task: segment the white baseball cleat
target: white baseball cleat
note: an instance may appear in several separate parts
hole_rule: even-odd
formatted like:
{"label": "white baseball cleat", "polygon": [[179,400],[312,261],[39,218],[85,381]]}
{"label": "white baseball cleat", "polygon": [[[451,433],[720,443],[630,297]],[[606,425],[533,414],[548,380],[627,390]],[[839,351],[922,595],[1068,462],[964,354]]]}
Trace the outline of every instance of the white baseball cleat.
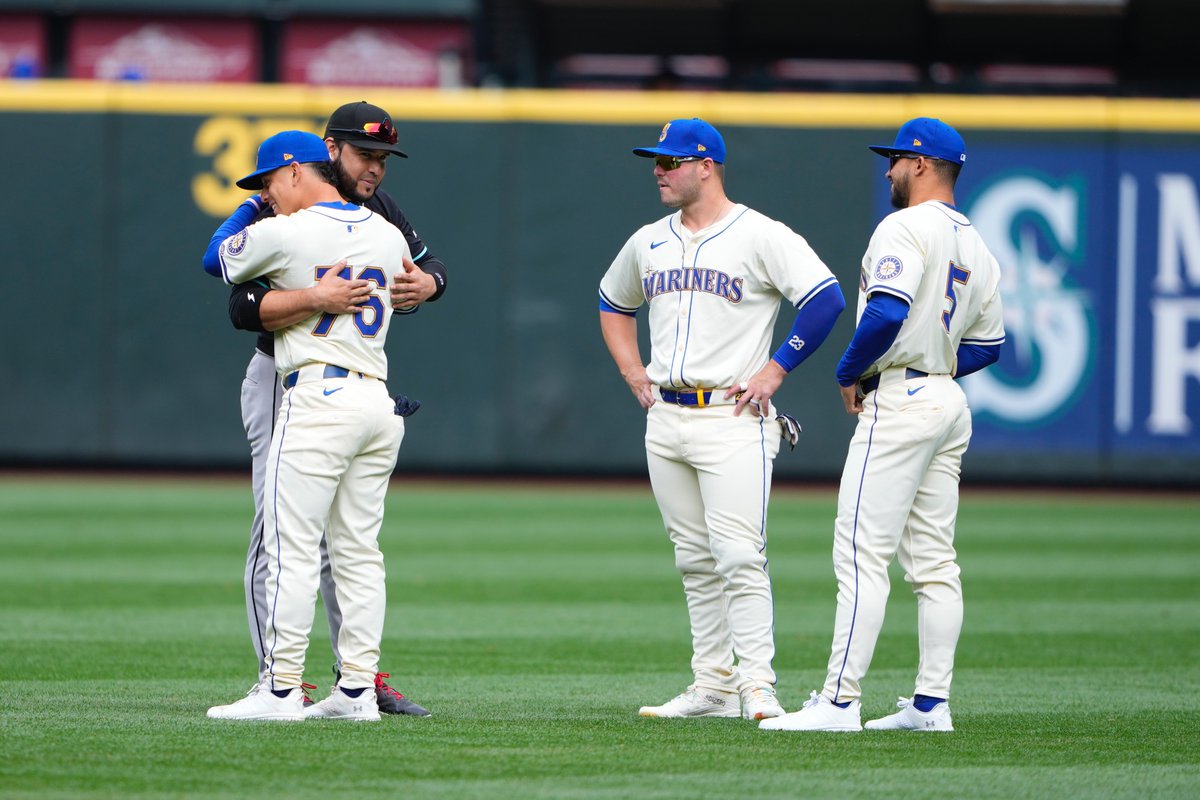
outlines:
{"label": "white baseball cleat", "polygon": [[916,708],[911,698],[900,697],[896,706],[901,710],[896,713],[865,723],[865,728],[871,730],[907,730],[933,732],[950,732],[954,730],[948,702],[941,702],[928,712],[923,712]]}
{"label": "white baseball cleat", "polygon": [[702,689],[692,686],[681,694],[661,706],[646,706],[639,709],[639,715],[645,717],[672,718],[710,717],[739,717],[741,712],[738,694],[707,689]]}
{"label": "white baseball cleat", "polygon": [[764,720],[758,726],[763,730],[849,732],[862,731],[860,713],[861,705],[857,699],[850,702],[849,706],[844,709],[835,705],[823,695],[813,690],[809,699],[799,711]]}
{"label": "white baseball cleat", "polygon": [[328,697],[306,709],[304,713],[307,719],[336,719],[354,721],[377,721],[381,720],[374,687],[366,687],[358,697],[351,697],[343,692],[336,684]]}
{"label": "white baseball cleat", "polygon": [[279,697],[272,693],[265,684],[261,683],[252,687],[245,697],[231,704],[208,708],[207,718],[249,721],[302,721],[305,717],[303,701],[304,695],[301,687],[295,687],[284,697]]}
{"label": "white baseball cleat", "polygon": [[770,686],[746,686],[739,691],[741,706],[742,718],[747,719],[760,720],[782,716],[786,713],[777,700],[775,689]]}

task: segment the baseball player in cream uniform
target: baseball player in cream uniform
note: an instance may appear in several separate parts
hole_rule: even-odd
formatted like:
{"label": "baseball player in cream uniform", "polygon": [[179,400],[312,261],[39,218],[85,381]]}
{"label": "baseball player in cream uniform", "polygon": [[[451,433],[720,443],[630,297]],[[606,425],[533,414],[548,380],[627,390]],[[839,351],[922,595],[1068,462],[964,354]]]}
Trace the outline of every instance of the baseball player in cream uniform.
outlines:
{"label": "baseball player in cream uniform", "polygon": [[[374,285],[360,312],[341,315],[321,313],[275,332],[275,359],[285,392],[271,442],[265,485],[266,590],[271,611],[266,627],[266,671],[260,684],[239,702],[209,709],[209,717],[244,720],[299,720],[306,716],[358,720],[380,719],[374,690],[385,611],[385,574],[377,540],[382,521],[386,492],[405,427],[386,388],[387,360],[383,349],[392,313],[387,279],[412,263],[405,236],[383,218],[362,207],[344,201],[335,187],[336,175],[323,139],[301,131],[286,131],[268,138],[260,147],[256,171],[237,183],[243,189],[263,189],[277,215],[245,228],[255,214],[239,209],[224,225],[234,232],[217,247],[216,266],[226,283],[237,284],[264,275],[276,289],[297,289],[314,285],[330,269]],[[324,534],[343,622],[338,640],[342,675],[328,698],[304,710],[301,685],[320,572],[319,545]],[[211,251],[205,258],[206,269],[213,268]]]}
{"label": "baseball player in cream uniform", "polygon": [[859,415],[841,479],[834,539],[834,563],[838,587],[834,638],[825,684],[799,711],[759,724],[763,729],[799,731],[860,731],[860,684],[868,669],[882,624],[889,591],[888,565],[896,555],[918,600],[919,661],[914,696],[900,699],[898,712],[866,723],[869,730],[953,731],[949,699],[955,652],[963,617],[962,595],[954,542],[961,460],[971,437],[971,415],[963,392],[954,379],[994,363],[1004,339],[998,265],[969,219],[954,206],[953,187],[967,155],[961,135],[940,120],[919,117],[902,125],[893,144],[870,147],[888,158],[893,204],[897,209],[877,226],[862,262],[857,329],[838,366],[837,377],[848,413]]}
{"label": "baseball player in cream uniform", "polygon": [[[264,543],[264,480],[270,443],[283,393],[274,358],[274,330],[305,319],[315,312],[352,313],[359,311],[358,300],[366,298],[373,285],[363,280],[344,280],[332,269],[314,286],[295,292],[275,291],[263,277],[232,287],[229,299],[229,316],[236,328],[258,332],[257,343],[241,386],[242,418],[252,456],[252,482],[255,512],[251,528],[244,580],[248,623],[261,677],[266,671],[265,625],[270,615],[265,586],[267,571]],[[426,245],[391,195],[379,188],[393,160],[408,156],[398,145],[398,133],[387,111],[363,100],[342,105],[330,114],[324,139],[339,174],[338,189],[341,196],[382,216],[404,234],[417,269],[391,277],[392,309],[401,314],[414,313],[422,304],[437,301],[447,288],[446,266]],[[323,542],[320,596],[325,610],[336,671],[341,668],[338,646],[342,616]],[[376,678],[376,695],[381,713],[427,716],[430,712],[384,681],[391,674],[382,672]],[[273,209],[264,207],[257,219],[273,216]],[[245,201],[257,205],[258,197]]]}
{"label": "baseball player in cream uniform", "polygon": [[[663,705],[642,707],[640,715],[671,718],[711,716],[762,719],[783,714],[775,694],[772,590],[767,570],[766,529],[773,460],[779,448],[780,431],[770,399],[785,376],[822,343],[845,304],[834,276],[803,238],[784,225],[727,198],[724,189],[725,144],[717,130],[699,118],[668,122],[654,147],[634,149],[634,154],[655,159],[653,171],[663,204],[680,210],[638,230],[620,251],[600,283],[600,327],[614,362],[647,415],[645,442],[651,483],[681,573],[691,625],[693,682],[683,693]],[[798,309],[792,332],[772,356],[769,347],[781,299]],[[649,365],[643,364],[637,342],[636,311],[648,303],[652,353]]]}

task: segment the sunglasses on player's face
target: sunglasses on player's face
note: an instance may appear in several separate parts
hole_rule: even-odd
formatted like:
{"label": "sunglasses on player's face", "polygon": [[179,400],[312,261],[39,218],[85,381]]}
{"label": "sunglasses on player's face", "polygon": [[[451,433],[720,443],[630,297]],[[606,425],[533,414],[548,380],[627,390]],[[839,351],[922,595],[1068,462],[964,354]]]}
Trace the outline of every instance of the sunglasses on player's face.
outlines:
{"label": "sunglasses on player's face", "polygon": [[656,165],[665,171],[672,171],[677,169],[685,162],[701,161],[705,159],[698,157],[680,157],[658,156],[654,158]]}
{"label": "sunglasses on player's face", "polygon": [[364,135],[372,139],[389,144],[396,144],[398,140],[398,133],[390,119],[385,117],[382,122],[374,123],[365,123],[360,129],[338,128],[331,128],[329,133],[339,133]]}
{"label": "sunglasses on player's face", "polygon": [[921,155],[913,154],[900,154],[894,153],[889,156],[889,169],[893,168],[899,160],[909,159],[914,160],[922,157]]}

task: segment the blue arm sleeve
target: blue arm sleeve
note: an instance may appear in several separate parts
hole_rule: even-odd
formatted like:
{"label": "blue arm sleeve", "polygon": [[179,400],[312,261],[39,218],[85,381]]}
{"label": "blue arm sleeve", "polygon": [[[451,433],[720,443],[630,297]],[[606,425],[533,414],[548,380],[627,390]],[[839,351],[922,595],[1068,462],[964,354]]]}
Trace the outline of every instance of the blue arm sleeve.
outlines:
{"label": "blue arm sleeve", "polygon": [[262,204],[257,196],[252,196],[242,203],[225,222],[221,224],[213,235],[203,257],[203,267],[207,273],[216,277],[221,277],[219,250],[220,246],[227,238],[244,229],[256,219],[262,209]]}
{"label": "blue arm sleeve", "polygon": [[983,345],[961,344],[957,350],[957,370],[954,377],[958,378],[980,370],[996,362],[999,358],[1001,345]]}
{"label": "blue arm sleeve", "polygon": [[867,368],[891,347],[909,311],[909,304],[896,296],[883,293],[875,293],[870,297],[851,341],[839,362],[836,373],[837,381],[840,386],[849,386],[855,383]]}
{"label": "blue arm sleeve", "polygon": [[845,300],[839,286],[834,282],[815,295],[798,312],[791,330],[786,339],[773,356],[773,360],[789,372],[803,361],[821,345],[831,331],[837,318],[845,307]]}

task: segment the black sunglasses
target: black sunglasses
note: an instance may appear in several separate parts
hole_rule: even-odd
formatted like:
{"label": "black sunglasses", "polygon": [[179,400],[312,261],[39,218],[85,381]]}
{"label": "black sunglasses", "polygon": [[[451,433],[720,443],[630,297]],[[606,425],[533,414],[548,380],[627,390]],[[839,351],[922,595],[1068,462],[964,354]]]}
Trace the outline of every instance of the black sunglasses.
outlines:
{"label": "black sunglasses", "polygon": [[701,161],[705,159],[698,157],[679,157],[655,156],[655,164],[665,171],[672,171],[678,169],[684,162]]}
{"label": "black sunglasses", "polygon": [[360,129],[342,128],[330,128],[329,133],[337,133],[361,135],[371,139],[393,145],[398,142],[398,133],[392,124],[390,118],[385,117],[381,123],[365,123]]}
{"label": "black sunglasses", "polygon": [[889,162],[889,169],[895,166],[896,162],[903,159],[910,159],[914,160],[924,157],[917,154],[897,154],[893,153],[888,156]]}

